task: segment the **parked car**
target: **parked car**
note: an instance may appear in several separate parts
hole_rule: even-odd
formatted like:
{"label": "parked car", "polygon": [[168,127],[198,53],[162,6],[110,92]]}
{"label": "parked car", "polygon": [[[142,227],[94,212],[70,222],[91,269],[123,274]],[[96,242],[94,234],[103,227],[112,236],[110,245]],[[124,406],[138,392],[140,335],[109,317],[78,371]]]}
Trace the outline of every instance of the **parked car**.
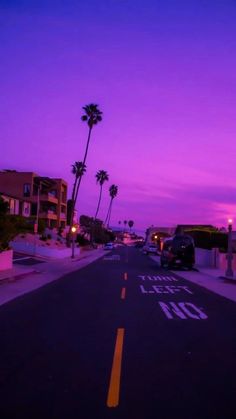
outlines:
{"label": "parked car", "polygon": [[104,245],[104,250],[112,250],[114,248],[114,244],[111,242],[107,243]]}
{"label": "parked car", "polygon": [[157,254],[157,245],[154,243],[147,243],[147,244],[143,246],[143,250],[142,250],[144,254]]}
{"label": "parked car", "polygon": [[182,267],[186,267],[192,269],[195,262],[195,253],[194,242],[191,236],[187,235],[175,235],[174,237],[168,238],[164,240],[162,249],[161,254],[161,266],[170,268],[178,266]]}
{"label": "parked car", "polygon": [[135,242],[135,247],[138,248],[143,248],[144,244],[144,242],[142,241],[139,241]]}

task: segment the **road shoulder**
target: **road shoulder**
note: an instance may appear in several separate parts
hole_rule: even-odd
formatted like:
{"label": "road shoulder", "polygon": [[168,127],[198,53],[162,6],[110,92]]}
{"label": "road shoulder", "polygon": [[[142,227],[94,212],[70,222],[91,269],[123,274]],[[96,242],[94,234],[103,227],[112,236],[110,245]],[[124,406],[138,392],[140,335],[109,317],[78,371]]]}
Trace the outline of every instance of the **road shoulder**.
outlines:
{"label": "road shoulder", "polygon": [[54,281],[71,272],[79,270],[107,254],[108,252],[101,249],[96,249],[75,259],[67,258],[58,260],[48,261],[30,268],[20,267],[14,268],[10,271],[5,273],[5,277],[3,277],[0,283],[0,306],[7,303],[12,300],[33,291]]}
{"label": "road shoulder", "polygon": [[[198,271],[194,270],[193,271],[175,270],[173,272],[181,277],[185,279],[209,290],[232,301],[236,302],[236,283],[231,283],[226,280],[220,276],[219,271],[216,269],[209,270],[206,272],[201,271],[200,266]],[[149,257],[159,265],[160,257],[158,256],[151,256]]]}

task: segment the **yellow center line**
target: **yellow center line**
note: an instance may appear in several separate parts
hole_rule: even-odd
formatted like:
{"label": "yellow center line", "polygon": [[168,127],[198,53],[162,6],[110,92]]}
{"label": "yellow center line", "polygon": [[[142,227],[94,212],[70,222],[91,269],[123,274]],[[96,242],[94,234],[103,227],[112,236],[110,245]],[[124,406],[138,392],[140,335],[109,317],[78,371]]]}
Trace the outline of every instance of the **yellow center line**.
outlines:
{"label": "yellow center line", "polygon": [[117,331],[116,343],[115,348],[114,354],[111,374],[109,387],[107,401],[107,406],[110,407],[117,407],[119,403],[120,381],[121,373],[122,353],[123,349],[124,331],[126,329],[120,328]]}
{"label": "yellow center line", "polygon": [[121,299],[125,299],[126,295],[126,289],[124,286],[121,291]]}
{"label": "yellow center line", "polygon": [[124,280],[127,280],[128,279],[128,275],[126,271],[124,274]]}

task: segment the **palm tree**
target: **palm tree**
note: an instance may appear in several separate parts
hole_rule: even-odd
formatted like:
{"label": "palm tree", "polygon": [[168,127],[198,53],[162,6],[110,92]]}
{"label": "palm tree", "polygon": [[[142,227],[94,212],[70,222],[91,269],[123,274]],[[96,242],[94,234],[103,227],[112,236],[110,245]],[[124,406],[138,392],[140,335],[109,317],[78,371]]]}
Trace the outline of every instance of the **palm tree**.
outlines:
{"label": "palm tree", "polygon": [[117,195],[118,191],[118,186],[117,186],[113,184],[113,185],[110,186],[109,191],[110,197],[111,197],[109,206],[106,218],[104,224],[106,225],[107,222],[107,227],[109,228],[110,219],[111,215],[112,205],[114,199]]}
{"label": "palm tree", "polygon": [[78,181],[83,176],[86,171],[86,166],[83,162],[79,161],[76,161],[72,166],[72,173],[75,177],[74,186],[73,184],[72,198],[73,203],[75,198],[75,193]]}
{"label": "palm tree", "polygon": [[[85,153],[82,164],[85,165],[87,157],[91,134],[93,126],[97,124],[102,121],[102,112],[99,110],[98,105],[92,103],[83,107],[84,113],[81,118],[82,121],[87,122],[89,129],[86,147]],[[75,206],[77,201],[78,193],[80,187],[82,176],[83,175],[80,175],[77,182],[74,193],[74,197],[72,197],[73,202],[72,205],[72,213],[70,223],[70,231],[73,224],[73,215]]]}
{"label": "palm tree", "polygon": [[125,233],[125,229],[127,224],[127,220],[124,220],[124,231]]}
{"label": "palm tree", "polygon": [[130,228],[130,232],[132,227],[133,227],[134,223],[134,221],[130,220],[129,219],[128,224]]}
{"label": "palm tree", "polygon": [[103,185],[105,182],[109,180],[109,176],[107,172],[103,170],[99,170],[96,174],[95,176],[97,181],[97,184],[98,182],[100,186],[100,190],[98,203],[94,219],[96,220],[97,215],[99,211],[101,201]]}

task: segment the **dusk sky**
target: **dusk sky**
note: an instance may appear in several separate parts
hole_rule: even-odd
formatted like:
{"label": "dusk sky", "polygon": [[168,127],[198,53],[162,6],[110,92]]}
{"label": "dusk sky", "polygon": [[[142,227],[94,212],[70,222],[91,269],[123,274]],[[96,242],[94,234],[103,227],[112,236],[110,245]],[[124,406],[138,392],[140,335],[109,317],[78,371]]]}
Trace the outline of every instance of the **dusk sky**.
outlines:
{"label": "dusk sky", "polygon": [[0,77],[1,81],[0,126],[1,147],[0,169],[14,169],[22,171],[33,171],[41,175],[64,178],[69,183],[69,198],[73,181],[71,166],[76,160],[82,160],[86,144],[88,128],[81,120],[82,106],[95,102],[103,112],[103,121],[93,129],[87,164],[87,173],[82,181],[77,205],[79,213],[94,216],[99,192],[95,177],[96,171],[103,169],[109,173],[110,179],[104,187],[104,197],[98,218],[104,218],[108,204],[108,188],[113,183],[118,185],[119,192],[114,204],[111,225],[116,226],[119,220],[134,220],[136,229],[145,230],[149,225],[172,226],[178,223],[208,223],[225,227],[229,216],[236,220],[236,0],[64,0],[60,1],[40,0],[0,0]]}

